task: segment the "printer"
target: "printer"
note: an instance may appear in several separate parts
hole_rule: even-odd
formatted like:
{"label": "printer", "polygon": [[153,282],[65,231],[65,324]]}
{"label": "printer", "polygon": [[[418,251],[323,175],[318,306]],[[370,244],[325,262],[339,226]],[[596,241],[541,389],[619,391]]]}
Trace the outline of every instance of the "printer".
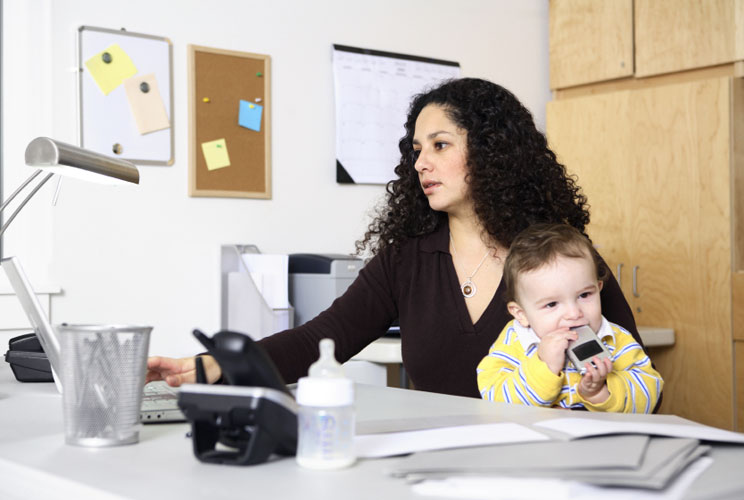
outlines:
{"label": "printer", "polygon": [[301,325],[313,318],[330,306],[335,299],[344,293],[351,283],[355,280],[363,266],[362,259],[340,254],[320,254],[298,253],[289,255],[288,269],[289,273],[289,299],[295,310],[295,326]]}

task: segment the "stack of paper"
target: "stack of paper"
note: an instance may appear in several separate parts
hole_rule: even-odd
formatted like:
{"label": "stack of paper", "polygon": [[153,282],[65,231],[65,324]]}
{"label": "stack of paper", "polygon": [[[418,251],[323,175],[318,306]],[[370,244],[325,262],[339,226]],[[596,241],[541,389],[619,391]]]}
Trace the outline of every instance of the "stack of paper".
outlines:
{"label": "stack of paper", "polygon": [[652,437],[639,435],[621,435],[590,438],[566,442],[554,441],[445,450],[417,453],[399,461],[389,470],[390,474],[413,481],[458,477],[489,477],[550,478],[574,481],[593,485],[659,489],[663,489],[688,465],[707,452],[710,448],[693,439]]}
{"label": "stack of paper", "polygon": [[392,464],[387,473],[410,481],[418,493],[436,496],[452,496],[464,498],[492,498],[495,491],[510,491],[513,485],[531,485],[507,494],[507,498],[541,498],[548,494],[552,498],[596,497],[611,498],[632,492],[635,500],[642,498],[679,498],[713,460],[705,455],[712,449],[704,441],[744,444],[744,434],[727,431],[668,416],[641,416],[633,419],[604,414],[585,417],[573,415],[534,422],[528,426],[512,423],[489,423],[390,433],[389,425],[372,422],[369,430],[379,433],[357,436],[358,451],[361,457],[384,456],[407,453],[414,453]]}

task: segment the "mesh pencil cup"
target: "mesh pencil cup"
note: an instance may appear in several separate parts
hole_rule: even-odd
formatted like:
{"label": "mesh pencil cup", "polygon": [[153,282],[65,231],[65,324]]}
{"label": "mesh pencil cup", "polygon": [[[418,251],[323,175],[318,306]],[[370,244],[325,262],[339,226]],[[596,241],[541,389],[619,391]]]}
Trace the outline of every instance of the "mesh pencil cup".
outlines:
{"label": "mesh pencil cup", "polygon": [[66,444],[93,447],[113,446],[136,443],[139,439],[139,419],[151,327],[124,325],[61,325],[56,327],[60,337],[65,437]]}

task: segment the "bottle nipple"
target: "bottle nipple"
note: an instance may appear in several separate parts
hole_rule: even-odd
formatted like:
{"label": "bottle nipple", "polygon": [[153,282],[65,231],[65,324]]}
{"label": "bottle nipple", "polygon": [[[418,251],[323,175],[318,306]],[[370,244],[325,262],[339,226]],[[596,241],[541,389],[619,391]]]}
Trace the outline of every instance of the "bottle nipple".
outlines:
{"label": "bottle nipple", "polygon": [[345,377],[342,365],[336,361],[334,352],[335,344],[333,340],[329,338],[325,338],[320,341],[319,345],[320,355],[318,360],[310,366],[308,376],[315,378],[341,378]]}

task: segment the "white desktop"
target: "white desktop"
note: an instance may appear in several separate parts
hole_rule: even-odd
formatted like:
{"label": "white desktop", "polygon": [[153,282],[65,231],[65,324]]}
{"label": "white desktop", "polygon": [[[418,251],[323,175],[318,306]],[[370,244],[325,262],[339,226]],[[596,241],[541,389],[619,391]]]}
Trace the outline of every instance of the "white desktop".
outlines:
{"label": "white desktop", "polygon": [[[65,445],[64,440],[61,397],[52,384],[23,384],[15,381],[6,363],[0,367],[0,499],[52,498],[140,499],[161,498],[197,499],[274,498],[338,499],[421,498],[405,480],[389,476],[388,470],[398,462],[397,458],[361,459],[351,468],[335,471],[314,471],[300,468],[292,458],[277,459],[261,465],[245,467],[205,464],[194,458],[188,423],[150,425],[142,428],[138,444],[102,449],[91,449]],[[419,428],[427,423],[474,424],[513,422],[536,429],[534,424],[545,419],[569,416],[576,412],[491,403],[476,399],[381,387],[358,385],[356,405],[359,432],[402,430],[411,425]],[[744,476],[740,473],[744,459],[744,446],[714,444],[709,454],[713,460],[686,492],[683,498],[744,498]],[[597,417],[620,421],[665,423],[686,422],[676,417],[657,415],[606,415]],[[639,496],[639,490],[626,490],[626,495]]]}

